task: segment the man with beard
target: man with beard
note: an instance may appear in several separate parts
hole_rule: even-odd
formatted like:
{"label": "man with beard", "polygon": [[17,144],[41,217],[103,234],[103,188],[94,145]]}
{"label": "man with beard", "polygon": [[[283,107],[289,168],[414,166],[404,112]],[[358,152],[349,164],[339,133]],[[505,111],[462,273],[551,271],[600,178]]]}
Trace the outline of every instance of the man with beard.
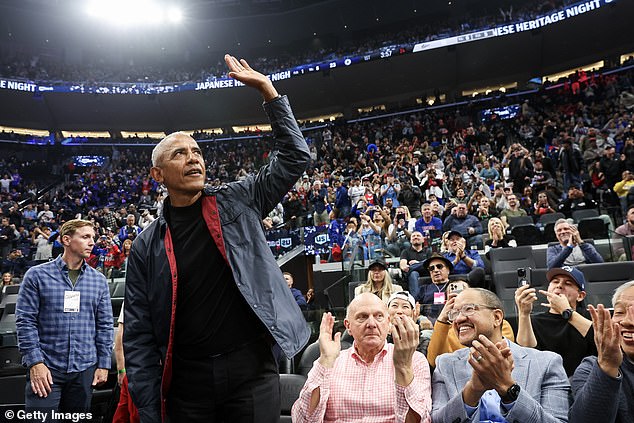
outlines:
{"label": "man with beard", "polygon": [[461,344],[466,347],[452,353],[439,356],[436,360],[436,369],[433,375],[433,397],[432,420],[437,423],[465,422],[494,422],[552,423],[567,422],[570,399],[570,386],[559,354],[547,351],[540,351],[519,346],[502,336],[504,312],[500,299],[490,291],[478,288],[470,288],[463,291],[456,297],[453,309],[448,312],[448,316]]}
{"label": "man with beard", "polygon": [[521,208],[518,199],[517,194],[511,192],[507,197],[508,206],[501,211],[500,215],[500,219],[504,222],[505,226],[508,226],[508,220],[507,222],[508,217],[512,217],[527,216],[527,214],[525,210]]}

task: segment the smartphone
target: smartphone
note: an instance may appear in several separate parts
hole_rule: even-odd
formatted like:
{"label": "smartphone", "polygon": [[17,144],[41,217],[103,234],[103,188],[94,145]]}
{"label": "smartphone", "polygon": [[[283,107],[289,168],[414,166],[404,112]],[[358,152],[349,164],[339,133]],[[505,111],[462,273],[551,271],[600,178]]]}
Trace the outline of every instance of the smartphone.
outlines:
{"label": "smartphone", "polygon": [[461,292],[465,289],[465,283],[462,281],[456,281],[454,282],[450,282],[448,286],[447,291],[448,294],[453,293],[459,294]]}
{"label": "smartphone", "polygon": [[530,267],[527,267],[523,268],[517,268],[518,287],[524,286],[527,285],[531,286],[532,272],[532,268]]}

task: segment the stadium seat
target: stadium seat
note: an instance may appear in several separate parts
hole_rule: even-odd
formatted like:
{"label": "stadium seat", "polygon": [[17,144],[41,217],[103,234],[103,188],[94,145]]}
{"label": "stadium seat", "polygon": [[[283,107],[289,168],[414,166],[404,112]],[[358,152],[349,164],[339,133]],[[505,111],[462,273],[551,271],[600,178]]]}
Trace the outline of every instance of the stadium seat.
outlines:
{"label": "stadium seat", "polygon": [[516,271],[517,268],[522,267],[536,267],[535,260],[533,256],[532,248],[529,246],[522,246],[514,248],[498,248],[490,250],[490,257],[493,275],[499,272],[508,271]]}
{"label": "stadium seat", "polygon": [[541,215],[538,222],[542,225],[544,226],[548,224],[553,223],[553,224],[559,219],[565,219],[565,215],[563,213],[557,212],[555,213],[549,213]]}
{"label": "stadium seat", "polygon": [[546,269],[547,267],[547,249],[545,248],[533,248],[532,251],[535,262],[535,268],[541,268]]}
{"label": "stadium seat", "polygon": [[316,341],[306,347],[302,354],[297,368],[297,374],[307,376],[310,370],[312,369],[314,361],[318,359],[320,355],[320,353],[318,341]]}
{"label": "stadium seat", "polygon": [[516,226],[511,230],[511,234],[515,239],[518,246],[526,246],[537,245],[542,243],[542,234],[540,230],[535,225],[531,224],[521,225]]}
{"label": "stadium seat", "polygon": [[20,285],[6,285],[8,286],[4,286],[2,290],[4,295],[17,294],[19,293]]}
{"label": "stadium seat", "polygon": [[0,309],[4,309],[6,306],[8,304],[17,302],[18,294],[8,294],[3,296],[1,301],[0,302]]}
{"label": "stadium seat", "polygon": [[290,421],[290,415],[293,404],[297,399],[306,380],[306,376],[294,374],[280,374],[280,388],[281,410],[281,422],[286,421]]}
{"label": "stadium seat", "polygon": [[578,269],[582,271],[586,279],[586,303],[596,305],[600,303],[608,307],[612,307],[611,300],[615,289],[622,284],[633,279],[634,279],[634,262],[630,261],[624,262],[601,263],[591,264],[583,264],[578,266]]}
{"label": "stadium seat", "polygon": [[16,303],[7,303],[0,318],[0,326],[3,327],[10,324],[15,325],[16,319]]}
{"label": "stadium seat", "polygon": [[598,217],[594,217],[592,218],[585,218],[580,220],[578,224],[578,230],[580,235],[582,239],[588,238],[597,239],[605,239],[609,238],[608,230],[608,226],[602,218]]}
{"label": "stadium seat", "polygon": [[515,226],[532,224],[534,223],[532,217],[528,216],[518,216],[516,217],[509,217],[507,218],[507,222],[509,225],[509,229],[511,229],[512,230]]}
{"label": "stadium seat", "polygon": [[577,210],[572,212],[572,217],[575,223],[579,223],[582,219],[597,217],[600,215],[597,209],[586,209],[584,210]]}
{"label": "stadium seat", "polygon": [[543,230],[542,239],[544,243],[556,242],[558,240],[557,239],[554,227],[555,227],[555,222],[551,222],[546,224],[543,228]]}

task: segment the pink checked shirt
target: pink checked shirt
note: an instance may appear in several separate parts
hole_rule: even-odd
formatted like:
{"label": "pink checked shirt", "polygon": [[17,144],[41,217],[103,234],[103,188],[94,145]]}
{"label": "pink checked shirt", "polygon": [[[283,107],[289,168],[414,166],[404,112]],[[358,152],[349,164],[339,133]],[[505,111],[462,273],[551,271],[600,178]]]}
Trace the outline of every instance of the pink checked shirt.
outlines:
{"label": "pink checked shirt", "polygon": [[[419,414],[424,422],[430,422],[431,398],[430,369],[426,358],[419,352],[415,352],[413,359],[414,380],[406,387],[396,384],[393,362],[394,345],[386,343],[382,351],[376,355],[372,363],[365,363],[357,353],[354,346],[341,352],[335,363],[333,368],[326,368],[316,360],[298,399],[292,407],[292,422],[357,422],[374,423],[403,422],[410,408]],[[311,395],[316,387],[320,387],[320,401],[313,413],[308,414]]]}

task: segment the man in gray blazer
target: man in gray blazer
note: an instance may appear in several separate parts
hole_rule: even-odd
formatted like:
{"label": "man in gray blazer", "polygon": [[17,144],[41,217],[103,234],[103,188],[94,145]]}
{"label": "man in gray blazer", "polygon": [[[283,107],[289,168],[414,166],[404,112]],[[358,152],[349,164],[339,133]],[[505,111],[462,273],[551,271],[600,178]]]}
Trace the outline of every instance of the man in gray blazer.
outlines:
{"label": "man in gray blazer", "polygon": [[454,305],[448,316],[461,344],[467,347],[449,354],[443,354],[436,359],[436,367],[432,381],[432,421],[436,423],[481,422],[485,421],[534,423],[566,422],[570,405],[570,385],[563,366],[561,357],[555,353],[522,347],[504,338],[501,331],[504,315],[502,304],[498,297],[490,291],[479,288],[466,289],[456,297]]}

